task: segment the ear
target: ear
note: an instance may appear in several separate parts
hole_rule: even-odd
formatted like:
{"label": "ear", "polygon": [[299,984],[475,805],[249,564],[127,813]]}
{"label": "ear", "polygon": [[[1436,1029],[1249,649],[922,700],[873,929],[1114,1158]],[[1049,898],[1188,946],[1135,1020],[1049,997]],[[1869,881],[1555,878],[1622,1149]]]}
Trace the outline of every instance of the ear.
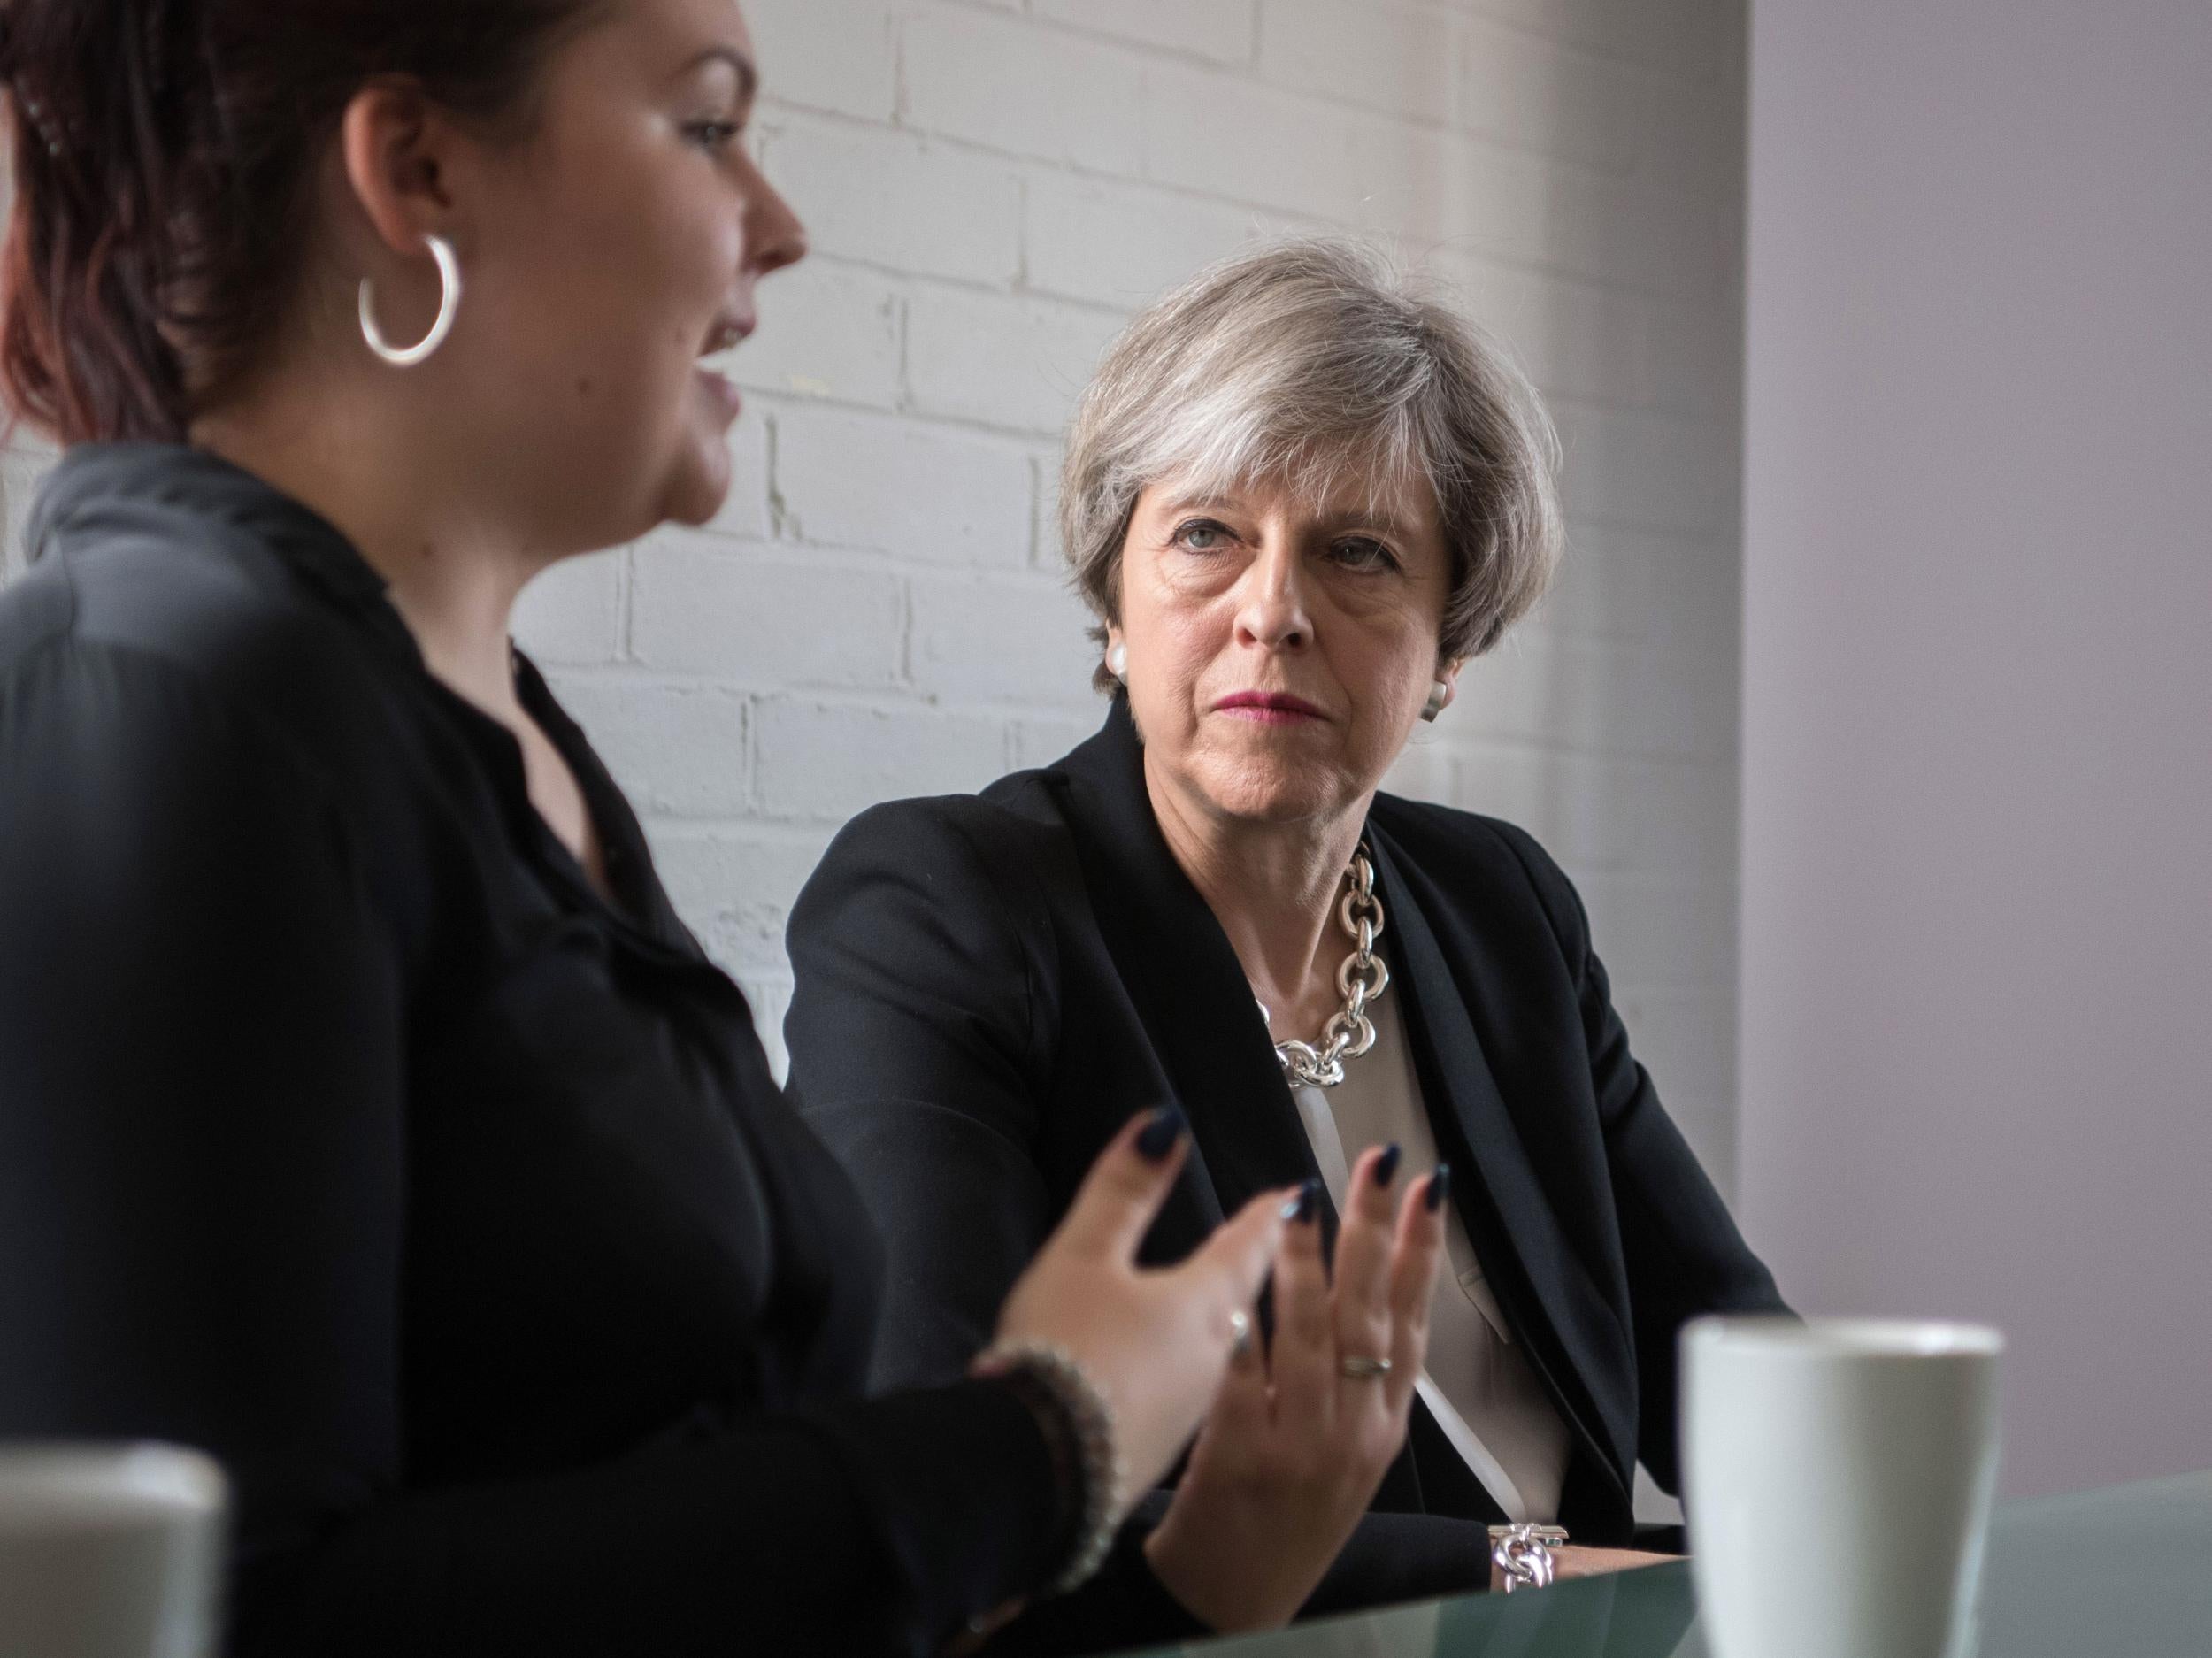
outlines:
{"label": "ear", "polygon": [[339,136],[340,157],[351,196],[375,236],[393,253],[407,258],[419,257],[426,234],[450,234],[455,208],[451,188],[464,139],[416,86],[402,81],[380,81],[365,87],[354,96],[342,116]]}

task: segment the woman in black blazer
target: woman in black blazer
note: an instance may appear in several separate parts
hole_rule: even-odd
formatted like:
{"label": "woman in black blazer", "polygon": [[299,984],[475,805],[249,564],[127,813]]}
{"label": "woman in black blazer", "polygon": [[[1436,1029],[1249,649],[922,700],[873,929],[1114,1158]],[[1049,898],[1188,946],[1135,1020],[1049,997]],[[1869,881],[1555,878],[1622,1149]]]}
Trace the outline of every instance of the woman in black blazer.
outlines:
{"label": "woman in black blazer", "polygon": [[[1197,1153],[1145,1247],[1152,1260],[1179,1258],[1255,1190],[1310,1178],[1342,1191],[1369,1125],[1449,1163],[1458,1234],[1432,1323],[1432,1378],[1375,1508],[1475,1521],[1559,1522],[1579,1546],[1629,1544],[1635,1465],[1678,1487],[1676,1332],[1698,1313],[1783,1311],[1782,1303],[1632,1054],[1574,887],[1529,835],[1505,823],[1377,792],[1417,719],[1448,704],[1461,663],[1492,644],[1541,591],[1557,547],[1550,428],[1525,382],[1451,315],[1409,293],[1356,248],[1294,242],[1210,271],[1141,317],[1109,355],[1078,416],[1064,480],[1064,526],[1079,586],[1097,613],[1112,705],[1102,731],[1059,762],[967,796],[899,802],[863,814],[837,840],[794,911],[789,939],[798,982],[786,1028],[801,1109],[853,1173],[891,1247],[877,1379],[910,1384],[956,1373],[987,1333],[989,1312],[1120,1119],[1137,1104],[1174,1103],[1191,1119]],[[1398,1569],[1340,1592],[1447,1585],[1483,1553],[1465,1530],[1368,1526],[1368,1570]],[[1566,1572],[1620,1563],[1565,1550]]]}

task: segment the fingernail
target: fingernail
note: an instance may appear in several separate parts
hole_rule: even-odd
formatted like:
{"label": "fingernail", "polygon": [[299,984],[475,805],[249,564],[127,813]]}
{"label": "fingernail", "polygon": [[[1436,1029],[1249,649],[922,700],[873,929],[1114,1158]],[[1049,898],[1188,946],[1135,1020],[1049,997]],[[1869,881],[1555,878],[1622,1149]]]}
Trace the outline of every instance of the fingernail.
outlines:
{"label": "fingernail", "polygon": [[1302,1223],[1311,1222],[1317,1212],[1321,1183],[1317,1178],[1309,1178],[1299,1186],[1290,1200],[1284,1205],[1281,1214],[1286,1221]]}
{"label": "fingernail", "polygon": [[1449,1194],[1450,1183],[1450,1169],[1448,1163],[1440,1163],[1430,1178],[1425,1192],[1425,1207],[1432,1213],[1442,1206]]}
{"label": "fingernail", "polygon": [[1376,1186],[1386,1188],[1391,1185],[1399,1168],[1402,1156],[1402,1148],[1394,1142],[1387,1147],[1373,1165],[1372,1177]]}
{"label": "fingernail", "polygon": [[1160,1163],[1169,1156],[1182,1139],[1187,1128],[1186,1119],[1180,1109],[1169,1106],[1156,1109],[1135,1139],[1136,1150],[1148,1162]]}

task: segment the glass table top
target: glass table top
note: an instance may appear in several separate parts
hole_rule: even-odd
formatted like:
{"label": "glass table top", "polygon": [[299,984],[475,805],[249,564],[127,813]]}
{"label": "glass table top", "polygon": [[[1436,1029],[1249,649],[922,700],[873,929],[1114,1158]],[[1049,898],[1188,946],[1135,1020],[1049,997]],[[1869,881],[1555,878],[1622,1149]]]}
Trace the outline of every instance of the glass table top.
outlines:
{"label": "glass table top", "polygon": [[[2212,1471],[2000,1507],[1990,1536],[1978,1658],[2212,1658]],[[1205,1658],[1705,1658],[1688,1566],[1683,1562],[1513,1595],[1476,1595],[1310,1623],[1287,1631],[1156,1649]]]}

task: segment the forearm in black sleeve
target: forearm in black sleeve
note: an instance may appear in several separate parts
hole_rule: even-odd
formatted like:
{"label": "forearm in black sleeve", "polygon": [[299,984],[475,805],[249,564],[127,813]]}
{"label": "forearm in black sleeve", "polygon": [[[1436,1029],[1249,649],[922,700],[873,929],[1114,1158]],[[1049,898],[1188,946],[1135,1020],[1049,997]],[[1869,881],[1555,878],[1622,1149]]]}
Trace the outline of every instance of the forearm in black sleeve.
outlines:
{"label": "forearm in black sleeve", "polygon": [[1661,1104],[1652,1078],[1630,1052],[1627,1033],[1610,1001],[1607,974],[1594,951],[1586,956],[1581,979],[1582,1005],[1631,1292],[1639,1376],[1639,1456],[1661,1488],[1678,1494],[1678,1334],[1686,1321],[1706,1313],[1786,1313],[1770,1274],[1747,1245],[1703,1167]]}
{"label": "forearm in black sleeve", "polygon": [[1574,976],[1629,1283],[1639,1373],[1639,1457],[1664,1490],[1678,1493],[1678,1332],[1686,1320],[1709,1312],[1787,1312],[1770,1273],[1746,1243],[1717,1189],[1662,1104],[1650,1076],[1631,1052],[1628,1033],[1611,1001],[1609,977],[1592,943],[1587,915],[1570,880],[1532,841],[1519,835],[1515,847],[1541,897]]}
{"label": "forearm in black sleeve", "polygon": [[1047,1236],[1052,1214],[1034,1153],[1043,1025],[1051,1018],[1031,943],[1042,924],[1013,919],[1025,891],[1014,871],[992,872],[963,830],[930,802],[864,813],[840,835],[795,906],[788,934],[796,984],[786,1026],[794,1101],[858,1184],[887,1244],[890,1270],[872,1378],[879,1386],[924,1385],[956,1376],[990,1337],[1000,1303]]}
{"label": "forearm in black sleeve", "polygon": [[540,1658],[724,1658],[742,1652],[834,1655],[933,1654],[972,1616],[1030,1593],[1057,1562],[1046,1557],[1056,1530],[1052,1462],[1029,1409],[997,1383],[969,1382],[747,1424],[714,1443],[674,1445],[580,1470],[416,1494],[365,1507],[311,1547],[264,1566],[243,1653],[348,1658],[520,1652]]}

